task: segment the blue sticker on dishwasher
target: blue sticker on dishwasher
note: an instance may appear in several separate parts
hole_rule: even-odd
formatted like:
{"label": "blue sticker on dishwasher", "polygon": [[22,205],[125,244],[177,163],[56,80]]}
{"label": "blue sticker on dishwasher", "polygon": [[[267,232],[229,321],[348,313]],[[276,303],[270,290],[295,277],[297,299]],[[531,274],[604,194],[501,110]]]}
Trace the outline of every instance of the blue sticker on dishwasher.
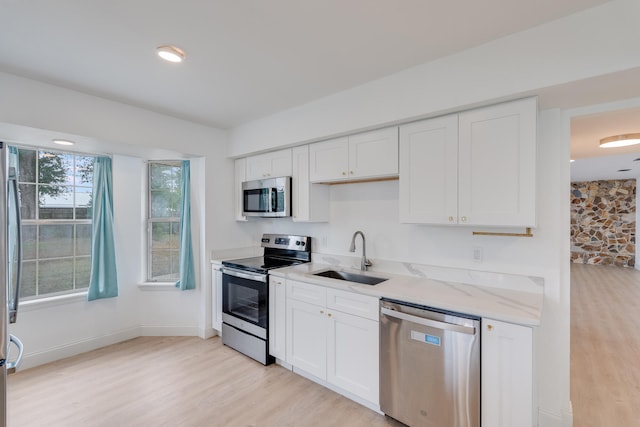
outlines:
{"label": "blue sticker on dishwasher", "polygon": [[441,346],[441,337],[431,335],[412,330],[411,333],[411,339],[418,341],[427,343],[432,345]]}
{"label": "blue sticker on dishwasher", "polygon": [[440,346],[441,341],[440,337],[425,334],[425,342],[435,345]]}

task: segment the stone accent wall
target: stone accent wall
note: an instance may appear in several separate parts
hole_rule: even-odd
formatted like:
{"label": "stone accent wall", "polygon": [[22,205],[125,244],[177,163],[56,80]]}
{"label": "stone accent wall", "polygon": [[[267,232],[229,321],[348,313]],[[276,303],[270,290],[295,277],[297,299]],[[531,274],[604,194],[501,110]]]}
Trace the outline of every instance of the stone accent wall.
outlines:
{"label": "stone accent wall", "polygon": [[613,265],[627,267],[633,267],[635,263],[636,208],[636,180],[613,180],[571,183],[571,262],[578,263]]}

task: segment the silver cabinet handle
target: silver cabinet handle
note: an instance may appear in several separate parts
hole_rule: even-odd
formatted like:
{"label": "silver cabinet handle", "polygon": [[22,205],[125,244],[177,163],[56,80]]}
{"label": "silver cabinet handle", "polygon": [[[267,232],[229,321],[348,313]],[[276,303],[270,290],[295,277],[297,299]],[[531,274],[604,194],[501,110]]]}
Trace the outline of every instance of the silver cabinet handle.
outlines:
{"label": "silver cabinet handle", "polygon": [[24,348],[22,342],[14,335],[10,334],[10,342],[16,345],[19,352],[17,357],[15,361],[7,362],[6,365],[8,373],[13,373],[16,369],[21,363],[23,356],[23,352]]}
{"label": "silver cabinet handle", "polygon": [[477,330],[473,327],[463,326],[424,318],[416,316],[383,307],[381,309],[381,313],[387,316],[404,320],[430,327],[457,332],[474,335]]}

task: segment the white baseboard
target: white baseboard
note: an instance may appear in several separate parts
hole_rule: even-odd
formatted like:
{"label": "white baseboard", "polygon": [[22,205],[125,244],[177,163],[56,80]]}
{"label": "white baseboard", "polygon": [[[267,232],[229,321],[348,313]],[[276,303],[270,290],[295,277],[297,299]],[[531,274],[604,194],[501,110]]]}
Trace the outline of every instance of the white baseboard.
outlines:
{"label": "white baseboard", "polygon": [[109,334],[101,336],[69,343],[47,349],[42,351],[31,353],[27,352],[24,356],[21,364],[18,370],[21,370],[30,368],[93,350],[120,342],[135,338],[140,336],[140,330],[137,326],[132,328],[126,329]]}
{"label": "white baseboard", "polygon": [[41,351],[32,353],[26,352],[18,370],[27,369],[97,349],[124,341],[142,336],[197,336],[205,340],[217,334],[212,328],[205,329],[194,327],[158,326],[141,326],[130,328],[105,335],[68,343]]}
{"label": "white baseboard", "polygon": [[538,416],[538,427],[572,427],[573,423],[573,417],[572,410],[566,411],[559,413],[552,412],[539,409]]}
{"label": "white baseboard", "polygon": [[354,394],[332,384],[305,371],[295,367],[291,367],[293,372],[304,377],[325,387],[350,399],[361,405],[366,407],[380,414],[383,414],[380,409],[379,405],[368,401]]}
{"label": "white baseboard", "polygon": [[199,337],[203,339],[207,339],[220,334],[215,330],[210,327],[206,327],[204,328],[198,328],[199,333],[198,334]]}
{"label": "white baseboard", "polygon": [[140,336],[195,336],[202,337],[200,330],[197,326],[142,326],[139,328],[140,332]]}

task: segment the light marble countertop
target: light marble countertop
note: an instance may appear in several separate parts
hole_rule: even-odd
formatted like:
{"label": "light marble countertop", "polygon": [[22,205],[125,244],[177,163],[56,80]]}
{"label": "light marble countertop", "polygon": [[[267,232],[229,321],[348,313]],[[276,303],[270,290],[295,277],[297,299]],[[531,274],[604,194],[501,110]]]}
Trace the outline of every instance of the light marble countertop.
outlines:
{"label": "light marble countertop", "polygon": [[[312,253],[312,262],[268,271],[272,275],[338,289],[343,289],[380,298],[389,298],[447,310],[479,316],[526,326],[539,326],[541,321],[544,295],[544,283],[542,278],[529,276],[455,268],[382,260],[374,260],[374,267],[365,273],[359,271],[360,257],[329,254]],[[317,276],[313,274],[330,269],[378,277],[389,279],[376,285],[368,285]],[[211,252],[211,263],[219,263],[223,260],[263,255],[263,247],[249,247]]]}
{"label": "light marble countertop", "polygon": [[[540,326],[543,303],[543,283],[541,278],[498,273],[476,272],[471,270],[453,269],[405,264],[410,274],[394,274],[378,271],[361,272],[357,269],[313,261],[313,262],[269,271],[271,275],[333,288],[349,290],[357,293],[399,300],[442,309],[484,317],[527,326]],[[367,285],[313,275],[329,269],[368,275],[389,279],[376,285]],[[462,282],[458,279],[467,277],[472,284]]]}

